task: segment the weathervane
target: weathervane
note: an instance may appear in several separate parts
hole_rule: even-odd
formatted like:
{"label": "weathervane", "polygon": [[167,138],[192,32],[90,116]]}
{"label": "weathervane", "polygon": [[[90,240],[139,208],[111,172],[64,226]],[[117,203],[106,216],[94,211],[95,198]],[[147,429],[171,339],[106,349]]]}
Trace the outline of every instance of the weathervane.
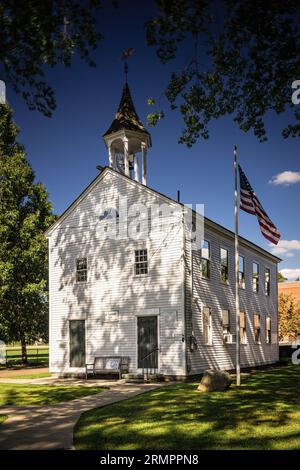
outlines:
{"label": "weathervane", "polygon": [[127,83],[128,71],[128,65],[127,60],[134,52],[134,48],[128,48],[124,50],[122,54],[121,59],[125,61],[124,66],[124,70],[126,83]]}

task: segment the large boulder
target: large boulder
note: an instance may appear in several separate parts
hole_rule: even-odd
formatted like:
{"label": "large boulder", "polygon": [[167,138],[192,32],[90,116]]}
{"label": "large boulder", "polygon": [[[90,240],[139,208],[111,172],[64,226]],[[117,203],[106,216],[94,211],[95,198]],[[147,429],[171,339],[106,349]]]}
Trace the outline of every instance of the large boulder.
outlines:
{"label": "large boulder", "polygon": [[225,371],[213,370],[209,369],[204,372],[203,376],[199,385],[197,389],[200,392],[205,392],[222,391],[227,390],[230,386],[231,382],[231,378],[229,374]]}

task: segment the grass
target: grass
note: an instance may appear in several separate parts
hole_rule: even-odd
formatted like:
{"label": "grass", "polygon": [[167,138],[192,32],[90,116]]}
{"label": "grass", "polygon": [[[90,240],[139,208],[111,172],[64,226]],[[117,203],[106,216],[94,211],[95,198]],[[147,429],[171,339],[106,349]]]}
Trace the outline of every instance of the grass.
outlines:
{"label": "grass", "polygon": [[7,416],[5,415],[0,415],[0,426],[7,418]]}
{"label": "grass", "polygon": [[51,377],[52,374],[50,373],[32,373],[34,374],[29,374],[11,375],[7,374],[7,376],[4,374],[5,375],[1,375],[1,378],[21,379],[31,379],[46,378]]}
{"label": "grass", "polygon": [[[28,362],[30,364],[47,364],[49,357],[49,349],[47,345],[43,346],[27,346]],[[10,347],[8,344],[6,352],[7,362],[9,364],[18,364],[22,362],[22,355],[20,346],[16,346]]]}
{"label": "grass", "polygon": [[75,427],[74,440],[76,449],[93,450],[173,449],[177,450],[184,449],[300,449],[300,402],[299,398],[300,382],[300,366],[287,366],[256,373],[242,378],[242,386],[238,388],[234,386],[228,391],[202,394],[196,391],[197,384],[183,383],[165,387],[116,404],[92,410],[83,414]]}
{"label": "grass", "polygon": [[21,406],[32,405],[54,404],[68,401],[99,393],[107,389],[96,387],[64,386],[53,386],[18,384],[0,384],[0,406],[9,405]]}

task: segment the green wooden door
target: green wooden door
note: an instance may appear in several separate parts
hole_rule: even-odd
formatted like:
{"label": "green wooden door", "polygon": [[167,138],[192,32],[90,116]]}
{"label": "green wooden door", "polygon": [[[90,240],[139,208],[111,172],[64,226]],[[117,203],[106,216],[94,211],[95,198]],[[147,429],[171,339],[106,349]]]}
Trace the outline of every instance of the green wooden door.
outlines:
{"label": "green wooden door", "polygon": [[148,358],[144,359],[150,353],[158,348],[158,333],[157,316],[146,316],[142,317],[138,317],[138,368],[149,367],[154,368],[158,368],[158,351],[153,352]]}
{"label": "green wooden door", "polygon": [[84,367],[86,362],[85,357],[85,320],[71,320],[69,323],[69,329],[70,351],[70,367]]}

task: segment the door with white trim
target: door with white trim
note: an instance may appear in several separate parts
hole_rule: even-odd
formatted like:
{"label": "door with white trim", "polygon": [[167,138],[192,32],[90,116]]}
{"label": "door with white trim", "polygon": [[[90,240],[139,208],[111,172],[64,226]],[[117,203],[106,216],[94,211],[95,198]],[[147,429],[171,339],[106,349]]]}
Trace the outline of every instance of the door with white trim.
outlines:
{"label": "door with white trim", "polygon": [[138,351],[138,368],[141,369],[145,368],[158,369],[158,320],[157,316],[141,316],[137,318],[138,325],[137,329]]}

